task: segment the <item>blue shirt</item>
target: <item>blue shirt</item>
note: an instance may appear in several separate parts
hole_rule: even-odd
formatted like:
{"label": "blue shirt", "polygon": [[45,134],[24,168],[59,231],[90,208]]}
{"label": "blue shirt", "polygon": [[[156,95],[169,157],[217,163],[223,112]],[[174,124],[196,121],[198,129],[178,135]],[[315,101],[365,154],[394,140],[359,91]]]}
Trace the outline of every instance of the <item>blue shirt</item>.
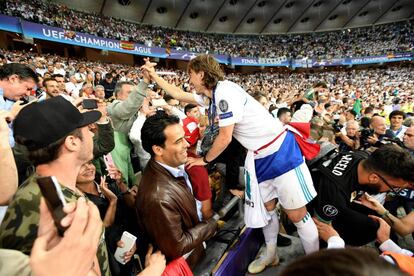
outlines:
{"label": "blue shirt", "polygon": [[[11,110],[12,106],[16,102],[5,98],[3,94],[4,92],[2,88],[0,88],[0,110],[7,110],[7,111]],[[9,143],[11,147],[14,147],[15,143],[13,136],[12,122],[9,125],[10,130],[9,135]]]}

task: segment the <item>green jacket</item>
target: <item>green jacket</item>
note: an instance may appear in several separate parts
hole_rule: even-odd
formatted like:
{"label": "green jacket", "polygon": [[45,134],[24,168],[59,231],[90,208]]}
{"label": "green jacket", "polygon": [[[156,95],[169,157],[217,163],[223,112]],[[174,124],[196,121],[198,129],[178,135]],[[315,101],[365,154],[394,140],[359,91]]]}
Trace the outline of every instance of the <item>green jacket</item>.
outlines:
{"label": "green jacket", "polygon": [[100,175],[104,175],[104,169],[106,168],[105,164],[103,160],[103,156],[111,152],[115,148],[114,131],[111,122],[106,123],[108,124],[97,124],[98,132],[93,136],[94,146],[93,150],[94,158],[92,161],[96,168],[96,172]]}
{"label": "green jacket", "polygon": [[94,158],[98,158],[109,153],[113,150],[115,146],[114,135],[114,130],[111,124],[111,122],[109,122],[105,124],[101,124],[97,123],[98,132],[94,135],[93,139],[94,145],[93,150]]}
{"label": "green jacket", "polygon": [[134,87],[128,97],[125,101],[116,100],[111,103],[107,108],[108,113],[112,120],[115,131],[121,132],[127,134],[128,134],[132,126],[138,115],[138,110],[142,104],[143,100],[146,96],[146,91],[149,85],[142,81],[138,85]]}
{"label": "green jacket", "polygon": [[[25,254],[30,254],[34,242],[37,237],[38,226],[40,217],[39,210],[41,195],[36,179],[38,175],[34,174],[26,180],[18,190],[8,208],[5,216],[0,228],[0,248],[19,250]],[[111,275],[109,268],[108,255],[103,231],[98,247],[97,256],[99,262],[102,275],[106,276]],[[61,185],[63,194],[68,202],[76,201],[81,195],[62,185]]]}

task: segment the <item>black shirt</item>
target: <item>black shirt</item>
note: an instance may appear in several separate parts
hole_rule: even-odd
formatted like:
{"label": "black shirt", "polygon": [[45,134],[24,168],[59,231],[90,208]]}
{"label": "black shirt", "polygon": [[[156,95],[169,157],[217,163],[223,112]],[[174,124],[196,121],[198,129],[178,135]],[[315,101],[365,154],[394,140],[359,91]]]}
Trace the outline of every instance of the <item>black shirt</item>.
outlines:
{"label": "black shirt", "polygon": [[360,161],[368,157],[368,154],[363,152],[346,152],[348,153],[339,154],[328,164],[326,162],[319,167],[319,171],[312,175],[318,193],[315,212],[319,218],[325,221],[331,221],[337,217],[343,210],[350,207],[351,203],[351,197],[353,192],[362,190],[358,182],[358,177],[357,168]]}
{"label": "black shirt", "polygon": [[[348,145],[340,138],[338,137],[339,138],[334,140],[338,143],[338,150],[341,154],[342,153],[354,150]],[[355,137],[357,136],[351,137],[347,135],[348,138],[354,141],[355,141],[359,138]]]}
{"label": "black shirt", "polygon": [[110,98],[113,94],[115,88],[116,82],[114,80],[110,83],[107,82],[106,79],[103,79],[100,84],[104,87],[105,93],[105,99],[106,99]]}

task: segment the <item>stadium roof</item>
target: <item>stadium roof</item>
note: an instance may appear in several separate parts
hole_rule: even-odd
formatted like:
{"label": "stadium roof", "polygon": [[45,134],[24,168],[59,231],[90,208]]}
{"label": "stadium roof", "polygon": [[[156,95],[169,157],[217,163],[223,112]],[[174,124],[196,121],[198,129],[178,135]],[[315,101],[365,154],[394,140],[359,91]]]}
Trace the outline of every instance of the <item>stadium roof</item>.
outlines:
{"label": "stadium roof", "polygon": [[142,23],[171,27],[184,30],[223,33],[247,34],[294,33],[324,31],[351,28],[391,22],[414,18],[414,0],[408,0],[88,0],[54,0],[54,2],[62,3],[71,8],[88,12],[101,12],[105,15]]}

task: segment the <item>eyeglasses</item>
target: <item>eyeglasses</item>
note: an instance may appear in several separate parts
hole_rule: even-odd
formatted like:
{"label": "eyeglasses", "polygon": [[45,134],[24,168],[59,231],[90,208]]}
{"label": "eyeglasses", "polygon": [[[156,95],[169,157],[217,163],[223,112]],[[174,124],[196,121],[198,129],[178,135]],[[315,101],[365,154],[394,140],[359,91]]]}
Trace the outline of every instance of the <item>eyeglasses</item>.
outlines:
{"label": "eyeglasses", "polygon": [[396,195],[399,196],[402,190],[403,190],[405,189],[401,187],[397,187],[397,188],[392,186],[384,177],[377,173],[375,173],[385,184],[385,185],[389,187],[392,192]]}

